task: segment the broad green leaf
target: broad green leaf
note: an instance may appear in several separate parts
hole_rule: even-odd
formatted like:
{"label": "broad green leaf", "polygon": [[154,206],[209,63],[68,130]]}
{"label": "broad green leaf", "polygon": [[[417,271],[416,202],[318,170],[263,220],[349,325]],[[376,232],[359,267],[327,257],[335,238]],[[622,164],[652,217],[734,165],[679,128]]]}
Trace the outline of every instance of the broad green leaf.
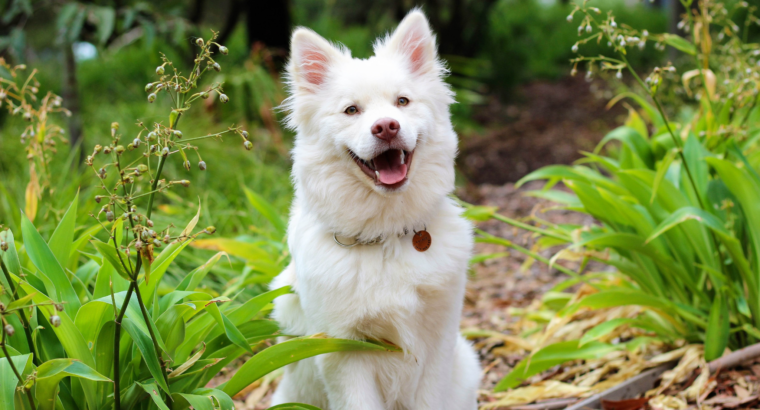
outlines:
{"label": "broad green leaf", "polygon": [[569,361],[583,359],[583,360],[596,359],[600,358],[611,352],[622,348],[622,346],[615,346],[599,342],[593,341],[583,346],[579,346],[579,341],[574,341],[560,342],[545,347],[524,359],[508,374],[495,386],[494,391],[498,392],[519,386],[524,381],[528,378],[552,367]]}
{"label": "broad green leaf", "polygon": [[625,98],[630,98],[640,105],[655,127],[658,128],[665,124],[662,117],[653,105],[651,104],[643,97],[633,92],[628,91],[617,95],[607,103],[607,108],[612,108],[616,103]]}
{"label": "broad green leaf", "polygon": [[711,308],[708,323],[706,331],[704,348],[705,350],[705,360],[710,361],[714,360],[722,356],[728,343],[729,331],[730,325],[728,303],[723,292],[717,291]]}
{"label": "broad green leaf", "polygon": [[732,162],[715,158],[706,158],[707,163],[714,168],[733,195],[739,200],[740,204],[748,223],[749,228],[749,233],[752,238],[751,243],[754,249],[752,253],[753,256],[752,265],[758,267],[758,255],[760,255],[760,228],[760,208],[760,186],[747,171],[738,167]]}
{"label": "broad green leaf", "polygon": [[162,410],[171,410],[167,406],[162,399],[159,389],[154,382],[150,382],[142,383],[136,383],[141,386],[144,390],[150,397],[155,405]]}
{"label": "broad green leaf", "polygon": [[[63,346],[69,358],[79,360],[92,369],[95,367],[95,360],[82,334],[68,315],[66,311],[58,312],[52,304],[52,300],[42,293],[36,292],[33,299],[38,306],[37,309],[49,321],[51,316],[55,314],[59,316],[61,323],[58,327],[50,327],[54,332],[57,337],[59,342],[54,342],[54,344]],[[96,382],[86,379],[81,382],[84,393],[85,399],[90,408],[96,408],[96,392],[97,386]],[[21,282],[22,289],[28,293],[34,293],[34,288],[25,282]]]}
{"label": "broad green leaf", "polygon": [[232,398],[225,392],[221,390],[213,388],[203,388],[192,391],[192,394],[211,397],[215,399],[218,405],[219,410],[234,410],[235,408]]}
{"label": "broad green leaf", "polygon": [[275,210],[273,206],[262,197],[249,189],[244,187],[245,194],[250,204],[272,224],[280,235],[285,235],[287,228],[286,224],[281,217],[279,213]]}
{"label": "broad green leaf", "polygon": [[579,341],[579,348],[592,341],[595,341],[607,335],[622,325],[629,324],[636,321],[635,319],[627,318],[617,318],[602,323],[587,331]]}
{"label": "broad green leaf", "polygon": [[83,378],[94,381],[106,381],[110,382],[111,380],[79,361],[72,359],[55,359],[44,363],[37,369],[37,375],[35,395],[41,410],[53,410],[55,406],[59,382],[65,377],[72,377]]}
{"label": "broad green leaf", "polygon": [[97,29],[97,36],[98,42],[102,45],[104,45],[113,32],[115,24],[116,12],[114,8],[106,6],[101,7],[91,6],[92,14],[95,16]]}
{"label": "broad green leaf", "polygon": [[222,255],[228,255],[224,252],[219,252],[213,256],[205,263],[188,274],[177,287],[176,289],[182,291],[193,291],[200,283],[203,279],[219,260]]}
{"label": "broad green leaf", "polygon": [[128,290],[130,282],[118,273],[112,264],[106,260],[99,268],[95,282],[95,287],[93,295],[93,299],[99,299],[110,295],[112,286],[114,294]]}
{"label": "broad green leaf", "polygon": [[661,162],[657,171],[652,189],[652,195],[650,200],[650,204],[654,202],[656,196],[659,191],[659,187],[661,183],[669,169],[678,152],[675,150],[669,150]]}
{"label": "broad green leaf", "polygon": [[697,51],[695,46],[690,42],[682,37],[675,34],[666,33],[662,36],[664,36],[664,42],[669,45],[685,53],[692,55],[696,55]]}
{"label": "broad green leaf", "polygon": [[114,309],[112,305],[108,303],[95,300],[97,301],[90,301],[81,307],[74,321],[75,325],[80,331],[87,345],[88,349],[94,353],[94,346],[100,334],[100,330],[107,322],[115,320],[114,313]]}
{"label": "broad green leaf", "polygon": [[240,331],[227,316],[222,313],[214,301],[208,303],[206,309],[214,318],[219,326],[223,328],[228,339],[238,346],[246,350],[253,355],[253,350],[247,342],[245,338]]}
{"label": "broad green leaf", "polygon": [[54,285],[53,289],[47,289],[49,295],[57,302],[64,302],[64,308],[67,314],[71,317],[75,317],[78,310],[81,305],[80,301],[68,277],[50,249],[38,232],[30,220],[26,217],[22,217],[22,232],[24,239],[24,244],[28,255],[30,259],[40,272],[40,274],[46,276]]}
{"label": "broad green leaf", "polygon": [[77,194],[50,238],[48,244],[55,258],[62,267],[67,267],[72,249],[76,227],[76,221],[78,198],[78,192]]}
{"label": "broad green leaf", "polygon": [[17,308],[24,307],[30,304],[36,292],[28,294],[27,295],[17,299],[10,303],[5,309],[5,310],[9,311]]}
{"label": "broad green leaf", "polygon": [[76,262],[76,255],[83,249],[87,242],[91,240],[96,233],[103,229],[99,223],[95,225],[91,226],[82,232],[78,238],[76,239],[71,247],[71,253],[69,256],[69,268],[73,269],[72,264]]}
{"label": "broad green leaf", "polygon": [[196,410],[214,410],[214,402],[212,397],[207,396],[179,393],[175,393],[171,396],[175,399],[173,405],[173,410],[184,409],[191,405]]}
{"label": "broad green leaf", "polygon": [[571,314],[582,307],[588,307],[593,309],[597,309],[630,305],[636,305],[650,307],[667,311],[672,309],[673,307],[669,300],[665,299],[636,290],[628,290],[616,288],[602,291],[588,295],[579,301],[567,307],[561,314],[566,315]]}
{"label": "broad green leaf", "polygon": [[147,332],[142,331],[131,319],[125,317],[122,322],[122,326],[134,341],[142,356],[151,374],[160,387],[168,394],[170,394],[169,388],[166,384],[159,360],[150,337]]}
{"label": "broad green leaf", "polygon": [[130,276],[125,266],[129,264],[127,255],[119,250],[117,251],[111,243],[105,243],[94,238],[91,242],[98,251],[104,258],[106,262],[110,264],[121,277],[127,281],[131,281]]}
{"label": "broad green leaf", "polygon": [[378,343],[343,339],[333,339],[314,336],[292,339],[272,346],[258,353],[248,360],[224,386],[222,390],[231,396],[233,396],[255,381],[274,370],[294,362],[321,354],[342,351],[376,351],[399,352],[398,348],[388,345],[383,345]]}
{"label": "broad green leaf", "polygon": [[140,284],[140,288],[141,294],[145,301],[153,301],[153,295],[164,274],[173,260],[181,253],[184,248],[190,244],[193,240],[185,240],[180,243],[176,242],[169,245],[156,257],[152,264],[152,270],[150,282],[145,281]]}
{"label": "broad green leaf", "polygon": [[[12,410],[15,408],[14,401],[14,395],[18,384],[18,380],[15,375],[7,358],[3,356],[0,360],[0,409],[6,410]],[[32,357],[31,353],[26,355],[12,356],[14,366],[18,369],[24,369],[31,361]]]}
{"label": "broad green leaf", "polygon": [[610,141],[617,140],[626,145],[635,152],[642,161],[651,169],[654,163],[653,156],[650,146],[646,139],[642,136],[640,132],[633,128],[627,126],[623,126],[615,129],[607,134],[600,142],[595,149],[594,153],[598,154],[605,145]]}
{"label": "broad green leaf", "polygon": [[[101,374],[110,375],[113,367],[114,351],[115,323],[111,321],[102,326],[93,349],[96,363],[95,370]],[[97,392],[98,402],[102,403],[106,401],[108,396],[113,394],[113,386],[101,383],[97,385]]]}

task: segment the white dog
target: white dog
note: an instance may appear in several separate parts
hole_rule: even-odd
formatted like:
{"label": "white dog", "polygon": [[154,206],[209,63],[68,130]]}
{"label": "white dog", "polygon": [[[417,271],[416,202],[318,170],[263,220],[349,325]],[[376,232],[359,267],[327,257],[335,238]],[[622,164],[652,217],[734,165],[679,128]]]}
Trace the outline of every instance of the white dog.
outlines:
{"label": "white dog", "polygon": [[340,338],[389,340],[402,348],[404,353],[345,352],[321,355],[288,366],[272,403],[302,402],[330,410],[476,410],[476,391],[480,377],[478,361],[473,349],[458,333],[468,262],[472,248],[472,226],[460,216],[461,210],[449,196],[454,187],[454,162],[458,140],[450,122],[449,105],[453,102],[452,93],[441,77],[447,72],[437,57],[435,39],[422,12],[412,11],[393,34],[375,43],[375,56],[365,60],[351,58],[350,51],[333,45],[312,31],[301,27],[292,35],[292,53],[288,68],[290,96],[283,106],[290,112],[289,125],[297,131],[293,171],[295,194],[288,230],[288,241],[293,263],[275,279],[271,287],[292,286],[295,293],[277,298],[273,316],[279,321],[285,334],[302,335],[321,333]]}

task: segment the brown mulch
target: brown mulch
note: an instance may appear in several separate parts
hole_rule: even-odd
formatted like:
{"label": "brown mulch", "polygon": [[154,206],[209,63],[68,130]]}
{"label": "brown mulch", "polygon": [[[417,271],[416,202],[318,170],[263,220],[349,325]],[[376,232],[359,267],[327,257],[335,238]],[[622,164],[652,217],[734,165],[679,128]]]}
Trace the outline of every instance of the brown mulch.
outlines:
{"label": "brown mulch", "polygon": [[568,164],[581,157],[580,150],[591,151],[606,133],[623,122],[627,112],[621,103],[607,111],[605,105],[614,94],[604,87],[602,81],[587,82],[582,76],[564,78],[554,82],[538,81],[518,87],[513,103],[505,105],[495,99],[487,106],[478,110],[475,119],[485,127],[486,132],[461,136],[460,153],[457,166],[472,184],[503,184],[516,181],[528,173],[550,164]]}

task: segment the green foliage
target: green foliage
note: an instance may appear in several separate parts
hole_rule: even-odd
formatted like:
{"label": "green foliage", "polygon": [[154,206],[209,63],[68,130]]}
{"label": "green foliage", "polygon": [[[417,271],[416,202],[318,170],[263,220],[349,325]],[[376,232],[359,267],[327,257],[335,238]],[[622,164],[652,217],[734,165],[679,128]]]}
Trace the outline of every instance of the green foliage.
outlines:
{"label": "green foliage", "polygon": [[[492,84],[502,94],[506,93],[517,84],[537,78],[556,78],[568,73],[567,62],[576,55],[571,49],[574,43],[579,39],[578,26],[567,22],[567,16],[574,6],[557,2],[550,5],[543,4],[536,0],[499,0],[490,13],[491,19],[489,27],[488,46],[482,54],[498,69],[493,71]],[[620,21],[629,25],[654,32],[666,31],[667,26],[667,16],[664,12],[641,5],[630,7],[621,2],[611,4]],[[642,52],[636,51],[632,58],[635,64],[652,65],[661,60],[662,53],[650,47]],[[587,55],[596,55],[606,49],[603,44],[589,44],[584,51]]]}
{"label": "green foliage", "polygon": [[[582,309],[599,309],[635,305],[643,309],[637,317],[612,320],[588,331],[579,341],[570,341],[544,347],[522,362],[496,386],[496,391],[516,387],[524,379],[565,361],[592,358],[582,352],[637,346],[649,337],[672,343],[680,340],[704,344],[706,361],[720,357],[727,348],[736,349],[758,342],[760,323],[760,161],[757,155],[760,131],[758,99],[758,66],[751,50],[757,50],[758,44],[745,44],[724,11],[725,3],[704,2],[699,15],[689,16],[681,25],[708,28],[689,39],[670,35],[652,35],[620,24],[613,13],[605,14],[584,2],[572,11],[583,26],[592,26],[578,44],[609,41],[615,56],[577,57],[572,63],[589,65],[590,69],[631,73],[639,86],[613,99],[613,104],[627,97],[637,106],[630,108],[627,122],[604,137],[595,151],[571,166],[558,165],[546,167],[524,177],[517,185],[536,180],[547,180],[544,189],[533,193],[594,217],[600,225],[580,226],[555,225],[535,217],[536,227],[495,214],[491,218],[538,234],[538,248],[566,247],[550,260],[554,267],[573,276],[572,283],[583,281],[591,285],[586,296],[568,305],[554,309],[560,317],[570,315]],[[655,68],[645,80],[640,79],[628,59],[629,48],[641,41],[669,45],[684,53],[687,67],[705,67],[675,76],[675,67]],[[620,326],[636,327],[648,335],[615,345],[605,343],[606,336]],[[613,281],[589,275],[580,276],[588,260],[613,266],[619,273]],[[540,255],[482,232],[480,241],[502,244],[541,261]],[[583,260],[580,272],[569,272],[555,262],[567,255]],[[664,109],[663,96],[675,95],[674,89],[692,98],[666,99],[670,105]],[[475,220],[493,211],[477,208],[467,211]],[[551,190],[560,182],[573,193]],[[668,112],[676,111],[675,120],[668,118]],[[710,43],[703,39],[706,34],[712,35]]]}

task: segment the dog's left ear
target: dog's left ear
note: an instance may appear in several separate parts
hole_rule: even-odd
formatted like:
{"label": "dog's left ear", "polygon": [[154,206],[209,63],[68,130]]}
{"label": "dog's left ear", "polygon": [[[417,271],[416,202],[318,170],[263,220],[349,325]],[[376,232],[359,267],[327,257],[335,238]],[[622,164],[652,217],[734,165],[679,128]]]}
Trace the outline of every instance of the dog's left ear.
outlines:
{"label": "dog's left ear", "polygon": [[402,56],[406,59],[409,65],[411,72],[415,74],[423,74],[433,72],[435,69],[437,56],[435,37],[424,14],[418,10],[413,10],[404,18],[390,38],[385,44],[386,50],[396,53]]}

